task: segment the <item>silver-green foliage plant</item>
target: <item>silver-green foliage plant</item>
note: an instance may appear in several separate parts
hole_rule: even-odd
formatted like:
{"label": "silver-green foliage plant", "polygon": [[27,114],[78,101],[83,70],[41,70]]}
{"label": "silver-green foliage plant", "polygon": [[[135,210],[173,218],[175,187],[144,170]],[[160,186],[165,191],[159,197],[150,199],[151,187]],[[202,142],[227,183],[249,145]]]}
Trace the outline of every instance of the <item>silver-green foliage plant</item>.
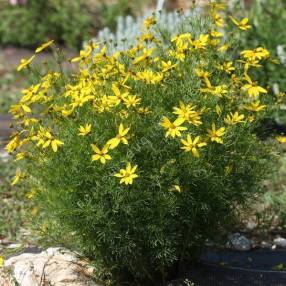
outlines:
{"label": "silver-green foliage plant", "polygon": [[[98,42],[103,42],[108,44],[109,48],[113,51],[118,50],[120,51],[128,49],[136,43],[138,37],[141,35],[145,19],[155,13],[158,22],[157,24],[159,28],[167,33],[172,36],[180,32],[180,30],[183,30],[183,26],[189,23],[192,18],[195,20],[198,16],[201,9],[197,7],[197,8],[191,10],[167,12],[162,10],[155,12],[149,11],[145,12],[142,16],[135,17],[129,16],[119,16],[117,19],[117,23],[116,28],[114,33],[107,27],[98,32],[98,36],[91,41]],[[201,17],[199,18],[204,21]]]}

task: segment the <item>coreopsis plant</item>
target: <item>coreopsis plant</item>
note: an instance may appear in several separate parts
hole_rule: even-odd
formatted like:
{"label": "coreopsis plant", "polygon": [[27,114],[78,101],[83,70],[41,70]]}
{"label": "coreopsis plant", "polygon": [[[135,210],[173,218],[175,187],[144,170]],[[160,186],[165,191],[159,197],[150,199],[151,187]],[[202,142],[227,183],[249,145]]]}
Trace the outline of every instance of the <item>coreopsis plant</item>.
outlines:
{"label": "coreopsis plant", "polygon": [[[243,33],[252,26],[247,20],[224,17],[223,5],[211,2],[206,8],[207,15],[188,20],[182,28],[182,33],[171,37],[166,33],[157,30],[156,18],[148,18],[136,45],[126,51],[109,54],[108,47],[101,44],[90,44],[71,62],[78,63],[78,70],[70,75],[57,71],[50,71],[43,75],[37,83],[23,91],[23,98],[10,109],[15,119],[15,132],[6,148],[10,153],[15,153],[21,166],[14,180],[14,184],[26,180],[33,190],[32,198],[38,210],[33,222],[42,234],[58,239],[79,251],[96,264],[97,278],[119,285],[154,285],[172,278],[196,260],[205,241],[235,220],[240,209],[259,194],[261,181],[269,174],[276,154],[274,140],[260,141],[256,135],[257,123],[272,107],[269,103],[272,96],[265,86],[260,86],[251,73],[271,57],[263,47],[238,52],[231,35],[224,35],[224,27],[228,25],[233,28],[231,33]],[[33,59],[21,62],[21,69],[31,69]]]}

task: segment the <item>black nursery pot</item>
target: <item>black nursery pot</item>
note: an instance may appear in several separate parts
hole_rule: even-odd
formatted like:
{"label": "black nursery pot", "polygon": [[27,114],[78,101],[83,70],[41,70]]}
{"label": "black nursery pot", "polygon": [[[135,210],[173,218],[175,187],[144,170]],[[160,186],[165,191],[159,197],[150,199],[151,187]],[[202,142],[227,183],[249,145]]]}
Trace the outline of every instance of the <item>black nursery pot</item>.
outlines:
{"label": "black nursery pot", "polygon": [[269,250],[255,250],[247,252],[225,251],[208,251],[202,255],[200,262],[189,271],[184,278],[166,284],[166,286],[187,286],[186,279],[194,283],[195,286],[278,286],[286,286],[286,250],[280,250],[275,251]]}

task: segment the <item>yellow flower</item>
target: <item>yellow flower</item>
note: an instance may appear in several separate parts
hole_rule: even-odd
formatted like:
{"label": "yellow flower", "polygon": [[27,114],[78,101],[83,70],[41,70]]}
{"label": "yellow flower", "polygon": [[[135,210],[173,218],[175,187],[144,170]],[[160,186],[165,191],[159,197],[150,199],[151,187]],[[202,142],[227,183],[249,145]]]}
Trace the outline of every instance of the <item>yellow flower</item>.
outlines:
{"label": "yellow flower", "polygon": [[219,32],[215,30],[212,30],[210,33],[211,36],[215,38],[218,38],[223,37],[223,33]]}
{"label": "yellow flower", "polygon": [[218,13],[214,15],[213,14],[213,19],[215,23],[216,26],[222,28],[224,25],[224,20]]}
{"label": "yellow flower", "polygon": [[0,256],[0,268],[4,266],[4,257]]}
{"label": "yellow flower", "polygon": [[242,120],[246,117],[242,114],[240,116],[238,112],[233,113],[235,114],[232,113],[228,114],[224,120],[225,123],[231,125],[236,125],[234,124],[245,122]]}
{"label": "yellow flower", "polygon": [[173,63],[169,60],[168,62],[163,61],[161,62],[162,66],[162,71],[163,73],[168,71],[172,69],[178,65],[176,64],[171,64]]}
{"label": "yellow flower", "polygon": [[89,101],[93,100],[94,98],[94,96],[92,95],[78,94],[74,94],[72,98],[72,103],[70,104],[73,110],[74,109],[77,107],[81,107],[86,103]]}
{"label": "yellow flower", "polygon": [[170,136],[173,138],[177,136],[177,137],[181,137],[181,131],[187,130],[187,128],[182,126],[179,126],[183,124],[185,120],[182,118],[178,118],[173,122],[172,122],[165,116],[164,115],[160,125],[167,130],[166,133],[166,137]]}
{"label": "yellow flower", "polygon": [[224,171],[226,175],[229,175],[233,170],[233,166],[231,165],[229,165],[225,167]]}
{"label": "yellow flower", "polygon": [[280,143],[286,143],[286,136],[276,136],[275,139]]}
{"label": "yellow flower", "polygon": [[201,69],[196,69],[194,70],[196,75],[200,78],[205,78],[203,79],[208,78],[212,75],[210,73]]}
{"label": "yellow flower", "polygon": [[12,186],[16,185],[19,181],[20,179],[24,177],[23,173],[19,170],[17,170],[15,175],[13,179],[11,184]]}
{"label": "yellow flower", "polygon": [[267,90],[262,87],[257,85],[257,83],[252,81],[250,77],[246,74],[245,73],[245,78],[248,83],[243,86],[242,89],[247,91],[248,95],[251,97],[258,97],[260,93],[267,93]]}
{"label": "yellow flower", "polygon": [[191,112],[195,112],[193,111],[194,107],[194,106],[191,105],[193,104],[189,104],[185,105],[181,100],[179,103],[180,107],[176,107],[172,108],[174,109],[173,113],[177,115],[179,115],[177,116],[186,120],[188,119],[190,111]]}
{"label": "yellow flower", "polygon": [[109,140],[108,139],[107,145],[109,145],[109,148],[112,149],[116,148],[120,143],[127,144],[128,144],[128,140],[127,140],[126,136],[128,133],[130,129],[131,128],[124,128],[123,124],[121,123],[118,129],[118,133],[117,136]]}
{"label": "yellow flower", "polygon": [[128,92],[122,93],[121,92],[117,85],[113,83],[112,86],[112,90],[115,96],[109,96],[109,99],[114,102],[115,105],[119,104],[121,101],[125,99],[128,94]]}
{"label": "yellow flower", "polygon": [[265,109],[266,107],[266,105],[261,104],[260,100],[258,100],[256,101],[251,103],[247,105],[246,104],[244,108],[250,111],[257,112],[259,112]]}
{"label": "yellow flower", "polygon": [[50,46],[54,43],[54,40],[50,40],[52,41],[49,41],[43,44],[36,49],[35,53],[39,53]]}
{"label": "yellow flower", "polygon": [[136,58],[134,59],[133,64],[138,64],[138,63],[143,61],[147,59],[152,55],[153,51],[153,49],[146,49],[146,47],[143,51],[143,54],[142,54]]}
{"label": "yellow flower", "polygon": [[250,115],[247,117],[247,121],[251,123],[252,122],[256,119],[255,118],[253,115]]}
{"label": "yellow flower", "polygon": [[71,62],[77,62],[83,60],[84,60],[89,56],[90,56],[91,53],[93,48],[89,45],[88,45],[85,50],[81,50],[80,53],[80,55],[79,56],[72,59],[71,58]]}
{"label": "yellow flower", "polygon": [[197,106],[194,106],[190,103],[186,105],[181,101],[180,102],[180,107],[176,107],[172,108],[174,109],[173,113],[179,116],[177,117],[180,118],[187,122],[196,126],[202,125],[200,113],[196,111],[192,110]]}
{"label": "yellow flower", "polygon": [[217,67],[219,70],[224,71],[229,74],[236,69],[235,68],[233,65],[233,62],[231,61],[228,62],[226,62],[217,66]]}
{"label": "yellow flower", "polygon": [[185,33],[178,35],[172,38],[171,41],[171,42],[175,42],[176,44],[181,43],[185,42],[183,41],[191,42],[192,38],[191,34],[189,33]]}
{"label": "yellow flower", "polygon": [[146,115],[147,114],[151,113],[151,112],[148,107],[142,107],[138,108],[138,113]]}
{"label": "yellow flower", "polygon": [[201,34],[198,39],[193,41],[192,44],[195,49],[204,49],[202,50],[206,49],[209,39],[209,35],[205,34]]}
{"label": "yellow flower", "polygon": [[104,164],[106,163],[106,160],[110,160],[112,159],[110,155],[108,154],[109,148],[110,147],[106,144],[101,151],[95,144],[91,144],[92,148],[95,153],[92,157],[92,161],[95,161],[100,160],[101,163]]}
{"label": "yellow flower", "polygon": [[246,59],[250,61],[254,61],[257,60],[266,59],[270,57],[270,54],[268,50],[264,48],[260,47],[257,48],[253,50],[243,50],[240,54]]}
{"label": "yellow flower", "polygon": [[184,146],[180,148],[186,151],[184,152],[190,152],[190,150],[195,157],[200,157],[200,155],[198,151],[198,148],[201,148],[207,145],[205,142],[201,142],[200,140],[200,136],[196,136],[193,141],[192,138],[190,134],[188,134],[186,140],[182,139],[181,140],[181,141]]}
{"label": "yellow flower", "polygon": [[146,70],[139,72],[136,73],[136,79],[144,81],[148,84],[156,84],[162,81],[164,77],[163,74],[163,73],[158,72],[154,72],[151,70],[144,69]]}
{"label": "yellow flower", "polygon": [[251,28],[251,25],[249,25],[249,20],[248,18],[244,18],[240,21],[237,20],[231,16],[229,16],[229,17],[234,24],[240,29],[245,31]]}
{"label": "yellow flower", "polygon": [[26,198],[31,199],[34,197],[35,197],[35,196],[37,193],[38,192],[34,189],[33,189],[26,194]]}
{"label": "yellow flower", "polygon": [[20,146],[21,142],[20,138],[17,134],[16,136],[14,136],[6,146],[5,149],[9,154],[13,152]]}
{"label": "yellow flower", "polygon": [[217,3],[217,1],[207,1],[210,3],[206,4],[211,7],[214,11],[219,10],[225,10],[226,8],[226,4],[222,3]]}
{"label": "yellow flower", "polygon": [[31,214],[32,216],[36,216],[39,212],[39,208],[37,207],[33,207],[31,210]]}
{"label": "yellow flower", "polygon": [[79,136],[84,136],[88,135],[91,131],[91,124],[87,124],[84,126],[80,126],[79,129]]}
{"label": "yellow flower", "polygon": [[173,190],[178,192],[181,193],[181,187],[178,185],[174,185],[173,188]]}
{"label": "yellow flower", "polygon": [[139,175],[135,174],[137,167],[137,165],[136,164],[133,168],[129,162],[128,162],[125,169],[121,169],[118,173],[113,176],[120,178],[121,178],[120,183],[121,184],[125,183],[125,185],[132,184],[134,179],[138,177],[138,176]]}
{"label": "yellow flower", "polygon": [[51,146],[53,151],[56,152],[58,151],[58,147],[64,144],[63,142],[55,138],[54,137],[51,133],[51,132],[42,127],[41,126],[37,134],[38,135],[33,136],[32,139],[34,141],[38,141],[37,144],[37,146],[42,146],[43,150],[44,149],[48,147]]}
{"label": "yellow flower", "polygon": [[35,57],[35,55],[34,55],[28,59],[21,59],[20,64],[17,68],[17,70],[18,72],[27,67],[32,62]]}
{"label": "yellow flower", "polygon": [[139,37],[138,41],[145,42],[151,41],[149,42],[151,42],[155,40],[155,38],[153,34],[149,33],[144,33]]}
{"label": "yellow flower", "polygon": [[228,44],[223,44],[222,46],[218,48],[218,51],[222,53],[226,52],[230,47],[230,45]]}
{"label": "yellow flower", "polygon": [[141,99],[136,96],[134,96],[128,95],[128,96],[124,98],[124,104],[125,104],[127,108],[134,107],[140,103]]}
{"label": "yellow flower", "polygon": [[53,139],[52,141],[51,139],[51,146],[53,151],[56,152],[58,151],[58,147],[64,144],[63,142],[57,139]]}
{"label": "yellow flower", "polygon": [[218,129],[216,129],[216,127],[214,123],[212,123],[212,129],[208,129],[207,132],[208,132],[208,136],[209,136],[212,142],[216,142],[220,144],[223,144],[223,140],[219,137],[222,137],[225,133],[225,129],[226,128],[222,127]]}
{"label": "yellow flower", "polygon": [[155,18],[156,17],[149,16],[151,17],[146,18],[144,22],[144,25],[146,29],[151,29],[149,28],[157,23],[157,22]]}
{"label": "yellow flower", "polygon": [[213,86],[205,88],[200,89],[201,92],[204,93],[209,93],[219,97],[224,97],[222,96],[228,93],[227,86],[225,85],[219,85],[217,86]]}
{"label": "yellow flower", "polygon": [[25,158],[26,154],[23,152],[21,152],[17,154],[16,157],[15,161],[19,161]]}
{"label": "yellow flower", "polygon": [[73,113],[74,109],[73,107],[72,109],[68,110],[63,109],[62,111],[61,109],[61,114],[65,117],[67,117],[71,115]]}
{"label": "yellow flower", "polygon": [[220,117],[222,113],[222,109],[220,105],[216,105],[215,107],[215,111]]}

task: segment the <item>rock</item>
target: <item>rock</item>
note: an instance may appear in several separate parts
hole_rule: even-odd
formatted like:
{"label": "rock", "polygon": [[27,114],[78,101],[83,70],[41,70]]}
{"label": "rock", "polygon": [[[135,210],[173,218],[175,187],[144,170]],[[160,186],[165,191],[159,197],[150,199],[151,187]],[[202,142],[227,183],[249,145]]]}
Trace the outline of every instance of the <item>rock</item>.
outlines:
{"label": "rock", "polygon": [[260,245],[261,248],[264,249],[271,249],[272,247],[272,243],[271,243],[267,241],[262,241]]}
{"label": "rock", "polygon": [[211,240],[210,239],[206,239],[205,244],[205,246],[210,247],[214,247],[215,245],[215,243]]}
{"label": "rock", "polygon": [[257,223],[253,221],[249,221],[248,223],[247,221],[246,228],[249,230],[253,230],[257,227]]}
{"label": "rock", "polygon": [[[6,152],[0,149],[0,159],[3,163],[7,163],[9,160],[9,154]],[[1,139],[1,136],[0,138]],[[0,141],[1,143],[1,140]]]}
{"label": "rock", "polygon": [[273,241],[274,243],[277,247],[286,248],[286,239],[282,237],[277,237],[279,238],[275,238]]}
{"label": "rock", "polygon": [[226,246],[229,248],[240,251],[248,251],[250,250],[252,246],[252,242],[244,236],[239,233],[236,233],[229,236],[229,241],[228,241]]}
{"label": "rock", "polygon": [[14,249],[22,247],[22,244],[11,244],[7,246],[7,249]]}
{"label": "rock", "polygon": [[65,249],[59,248],[50,248],[40,253],[24,253],[20,255],[12,257],[5,261],[4,266],[6,269],[10,269],[14,279],[20,286],[42,286],[46,285],[61,286],[100,286],[91,280],[92,270],[87,263],[78,259],[75,254]]}

